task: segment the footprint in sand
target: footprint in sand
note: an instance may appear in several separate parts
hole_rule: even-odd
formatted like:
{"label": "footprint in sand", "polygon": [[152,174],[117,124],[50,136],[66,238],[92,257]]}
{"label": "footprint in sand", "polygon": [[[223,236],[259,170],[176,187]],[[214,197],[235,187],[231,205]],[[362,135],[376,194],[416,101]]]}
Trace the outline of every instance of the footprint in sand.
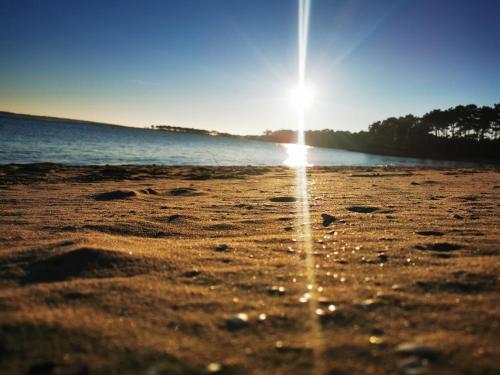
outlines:
{"label": "footprint in sand", "polygon": [[192,188],[176,188],[169,191],[170,195],[175,196],[196,196],[203,195],[203,193],[197,191],[196,189]]}
{"label": "footprint in sand", "polygon": [[479,198],[481,197],[470,195],[469,196],[465,196],[461,198],[463,199],[461,200],[471,202],[475,202],[481,199]]}
{"label": "footprint in sand", "polygon": [[479,293],[498,290],[500,284],[495,275],[488,274],[472,273],[462,271],[458,271],[445,278],[428,281],[417,281],[416,286],[427,292],[445,292],[469,294],[474,293]]}
{"label": "footprint in sand", "polygon": [[295,197],[287,196],[283,196],[279,197],[274,197],[270,198],[270,201],[273,202],[287,203],[296,202],[297,199]]}
{"label": "footprint in sand", "polygon": [[150,188],[146,188],[146,189],[141,190],[141,193],[146,194],[157,195],[160,193],[154,189]]}
{"label": "footprint in sand", "polygon": [[287,222],[292,220],[292,218],[286,217],[280,217],[274,220],[282,222]]}
{"label": "footprint in sand", "polygon": [[173,214],[165,218],[163,218],[159,221],[164,221],[165,219],[168,223],[179,222],[185,222],[192,218],[191,216],[179,214]]}
{"label": "footprint in sand", "polygon": [[90,230],[114,235],[133,236],[148,238],[162,238],[176,236],[180,233],[165,231],[163,226],[152,222],[144,221],[127,221],[125,222],[120,222],[109,225],[105,224],[88,224],[83,226],[82,228]]}
{"label": "footprint in sand", "polygon": [[233,207],[240,208],[253,209],[254,207],[252,205],[242,203],[240,204],[233,205],[235,206]]}
{"label": "footprint in sand", "polygon": [[352,206],[347,208],[348,211],[359,213],[371,213],[379,210],[379,208],[378,207],[366,206]]}
{"label": "footprint in sand", "polygon": [[[159,268],[161,262],[148,262],[144,259],[129,254],[124,252],[94,248],[84,247],[36,261],[30,264],[26,268],[27,273],[22,281],[24,284],[63,281],[78,278],[100,278],[122,276],[130,276],[147,273],[155,270]],[[165,268],[163,263],[160,268]]]}
{"label": "footprint in sand", "polygon": [[437,243],[436,243],[416,245],[415,248],[419,250],[428,250],[433,251],[446,252],[458,250],[463,249],[463,247],[464,246],[445,242],[439,242]]}
{"label": "footprint in sand", "polygon": [[443,236],[444,234],[444,233],[437,231],[431,230],[427,230],[429,231],[420,231],[416,232],[416,234],[424,236]]}
{"label": "footprint in sand", "polygon": [[137,192],[130,190],[114,190],[116,191],[105,192],[94,195],[94,199],[98,201],[104,201],[115,200],[126,199],[131,198],[137,196]]}
{"label": "footprint in sand", "polygon": [[223,223],[219,223],[215,224],[205,227],[206,229],[216,231],[226,231],[235,230],[239,229],[239,227],[235,225],[231,224]]}

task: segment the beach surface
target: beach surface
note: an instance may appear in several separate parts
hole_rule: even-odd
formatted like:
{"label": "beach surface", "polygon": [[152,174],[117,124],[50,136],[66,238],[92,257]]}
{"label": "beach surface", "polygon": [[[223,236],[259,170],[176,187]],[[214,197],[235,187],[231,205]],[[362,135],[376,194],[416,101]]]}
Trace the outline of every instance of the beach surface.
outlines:
{"label": "beach surface", "polygon": [[[385,374],[499,374],[500,349],[500,172],[490,169],[359,168],[309,168],[307,181],[310,218],[301,217],[298,208],[295,169],[280,167],[65,166],[50,164],[0,166],[0,372],[8,374]],[[313,252],[307,256],[301,234],[310,225]]]}

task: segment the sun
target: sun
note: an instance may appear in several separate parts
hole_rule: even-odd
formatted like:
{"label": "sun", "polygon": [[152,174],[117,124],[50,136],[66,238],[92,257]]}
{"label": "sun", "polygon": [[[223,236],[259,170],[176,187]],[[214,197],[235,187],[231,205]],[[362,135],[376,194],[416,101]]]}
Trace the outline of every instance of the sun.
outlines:
{"label": "sun", "polygon": [[294,109],[298,109],[302,110],[309,109],[313,104],[315,97],[316,97],[314,89],[308,84],[300,84],[291,90],[289,96],[289,102],[290,106]]}

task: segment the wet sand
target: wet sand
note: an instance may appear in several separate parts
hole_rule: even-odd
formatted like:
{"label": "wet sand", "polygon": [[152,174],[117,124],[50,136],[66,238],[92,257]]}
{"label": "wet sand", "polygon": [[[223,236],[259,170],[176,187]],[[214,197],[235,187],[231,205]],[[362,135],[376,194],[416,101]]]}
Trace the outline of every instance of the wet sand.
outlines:
{"label": "wet sand", "polygon": [[310,301],[302,302],[308,282],[296,215],[295,170],[286,168],[246,167],[68,167],[48,165],[0,166],[0,369],[7,374],[316,374],[498,374],[500,353],[500,263],[500,173],[494,170],[395,168],[310,168],[308,182],[317,294],[319,337],[312,339]]}

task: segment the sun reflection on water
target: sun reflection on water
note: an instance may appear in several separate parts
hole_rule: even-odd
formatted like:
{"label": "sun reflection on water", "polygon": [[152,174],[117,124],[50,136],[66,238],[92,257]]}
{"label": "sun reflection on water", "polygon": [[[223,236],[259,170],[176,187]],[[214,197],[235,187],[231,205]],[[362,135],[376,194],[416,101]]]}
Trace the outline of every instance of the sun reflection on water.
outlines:
{"label": "sun reflection on water", "polygon": [[306,145],[300,144],[281,144],[285,149],[287,153],[287,157],[285,161],[284,160],[284,165],[291,167],[311,167],[312,165],[307,161],[308,149],[312,147]]}

